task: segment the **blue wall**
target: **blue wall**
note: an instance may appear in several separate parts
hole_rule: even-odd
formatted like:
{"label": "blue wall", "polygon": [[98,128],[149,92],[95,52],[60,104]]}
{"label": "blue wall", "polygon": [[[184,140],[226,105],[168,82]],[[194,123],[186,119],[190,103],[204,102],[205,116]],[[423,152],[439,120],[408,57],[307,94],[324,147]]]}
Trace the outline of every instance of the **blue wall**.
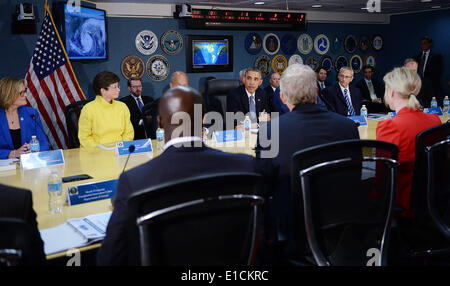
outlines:
{"label": "blue wall", "polygon": [[[244,40],[249,31],[187,30],[179,20],[170,19],[125,18],[112,17],[107,19],[109,50],[109,59],[102,61],[72,61],[73,68],[84,92],[91,99],[94,95],[92,89],[92,79],[99,72],[103,70],[113,71],[121,77],[121,97],[127,94],[125,79],[120,71],[120,65],[123,58],[128,55],[133,54],[140,56],[146,62],[154,54],[162,54],[169,60],[171,72],[186,69],[184,48],[179,54],[173,56],[167,55],[158,47],[157,51],[152,55],[146,56],[139,53],[134,44],[135,37],[141,30],[152,30],[159,38],[166,30],[176,30],[184,36],[188,34],[213,35],[232,35],[234,39],[234,71],[225,73],[193,73],[188,75],[191,86],[200,90],[206,77],[211,76],[218,78],[238,78],[239,71],[243,68],[251,66],[259,55],[265,54],[263,48],[258,55],[251,55],[246,52],[244,46]],[[418,53],[420,38],[426,34],[434,38],[434,50],[444,54],[444,73],[442,81],[448,82],[450,70],[445,64],[449,58],[449,49],[443,49],[449,46],[449,23],[448,10],[423,13],[419,14],[423,23],[418,23],[416,14],[393,16],[389,25],[324,24],[313,23],[308,25],[307,33],[313,37],[319,34],[325,34],[329,37],[336,34],[343,38],[348,34],[353,34],[357,37],[361,34],[367,34],[371,36],[378,33],[382,34],[385,40],[385,47],[379,53],[370,49],[366,52],[375,54],[377,59],[377,72],[376,76],[380,77],[394,66],[401,64],[405,58]],[[10,31],[10,20],[14,7],[18,0],[10,0],[0,3],[0,34],[4,43],[0,48],[0,77],[8,75],[23,78],[26,73],[36,41],[38,35],[12,35]],[[152,80],[145,74],[143,78],[144,88],[144,93],[158,99],[169,86],[170,76],[162,82],[156,82]],[[39,21],[43,20],[43,1],[35,0],[34,3]],[[280,39],[287,33],[292,33],[297,37],[303,32],[275,31]],[[355,75],[355,81],[362,79],[362,72]],[[348,58],[352,57],[342,49],[341,53]],[[267,32],[259,31],[257,33],[263,38]],[[328,54],[334,59],[338,56],[329,51]],[[330,80],[335,79],[335,72],[329,75]],[[357,52],[364,60],[365,53]],[[418,32],[411,33],[404,30],[411,31],[411,27]],[[268,84],[268,77],[262,85]],[[311,53],[317,56],[313,49]],[[304,60],[307,56],[301,55]],[[448,84],[445,91],[448,93]],[[290,55],[285,55],[288,60]],[[40,22],[37,29],[40,30]]]}

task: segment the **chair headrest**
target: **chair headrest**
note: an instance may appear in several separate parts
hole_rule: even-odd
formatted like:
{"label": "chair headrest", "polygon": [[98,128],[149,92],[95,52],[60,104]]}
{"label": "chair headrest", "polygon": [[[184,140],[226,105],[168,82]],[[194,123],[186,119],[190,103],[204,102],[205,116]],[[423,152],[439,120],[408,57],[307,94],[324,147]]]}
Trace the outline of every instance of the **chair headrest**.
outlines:
{"label": "chair headrest", "polygon": [[239,87],[240,83],[239,80],[225,79],[214,79],[216,80],[211,80],[206,82],[206,94],[207,96],[220,95],[224,95],[228,94],[229,91]]}

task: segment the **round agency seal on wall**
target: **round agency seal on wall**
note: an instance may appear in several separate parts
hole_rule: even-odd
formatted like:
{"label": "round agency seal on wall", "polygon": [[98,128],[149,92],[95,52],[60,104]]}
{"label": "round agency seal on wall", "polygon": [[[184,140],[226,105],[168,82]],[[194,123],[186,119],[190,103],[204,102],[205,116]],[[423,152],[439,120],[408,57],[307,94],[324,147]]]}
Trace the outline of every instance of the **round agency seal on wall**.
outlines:
{"label": "round agency seal on wall", "polygon": [[136,36],[135,41],[136,48],[143,54],[145,55],[149,55],[155,52],[158,46],[158,39],[156,35],[151,31],[147,30],[143,30]]}
{"label": "round agency seal on wall", "polygon": [[376,51],[380,51],[383,47],[384,41],[382,36],[380,35],[375,35],[372,40],[372,48]]}
{"label": "round agency seal on wall", "polygon": [[122,60],[121,67],[121,71],[123,75],[126,79],[135,78],[141,78],[144,74],[145,65],[142,59],[139,57],[135,55],[128,55]]}
{"label": "round agency seal on wall", "polygon": [[174,55],[178,54],[181,50],[183,46],[183,39],[181,35],[176,31],[172,30],[169,30],[164,33],[161,37],[160,42],[161,47],[164,52],[169,55]]}
{"label": "round agency seal on wall", "polygon": [[260,36],[256,33],[249,33],[246,37],[244,41],[245,48],[248,53],[252,55],[256,55],[257,54],[261,51],[262,47],[262,41]]}
{"label": "round agency seal on wall", "polygon": [[297,48],[295,36],[291,34],[287,34],[281,38],[281,49],[283,53],[287,55],[291,55],[295,53]]}
{"label": "round agency seal on wall", "polygon": [[342,49],[342,41],[340,37],[336,35],[334,35],[330,41],[331,51],[336,54],[340,53]]}
{"label": "round agency seal on wall", "polygon": [[313,41],[311,37],[307,34],[301,34],[298,39],[297,42],[297,47],[300,52],[300,53],[305,54],[305,55],[310,53],[313,47]]}
{"label": "round agency seal on wall", "polygon": [[374,69],[376,66],[376,56],[373,54],[370,53],[366,55],[364,59],[364,65],[372,66]]}
{"label": "round agency seal on wall", "polygon": [[320,34],[315,38],[314,43],[314,48],[317,53],[321,55],[326,54],[328,51],[330,47],[330,42],[327,36],[323,34]]}
{"label": "round agency seal on wall", "polygon": [[335,63],[334,66],[337,72],[339,72],[340,69],[345,66],[348,66],[348,61],[346,57],[342,55],[340,56],[339,56],[335,59]]}
{"label": "round agency seal on wall", "polygon": [[170,66],[168,61],[164,56],[160,55],[154,55],[148,59],[146,66],[147,73],[150,78],[155,81],[161,81],[165,80],[168,76],[170,72]]}
{"label": "round agency seal on wall", "polygon": [[308,57],[307,57],[305,61],[305,64],[309,66],[315,71],[319,65],[319,60],[316,56],[312,55]]}
{"label": "round agency seal on wall", "polygon": [[263,44],[263,48],[266,53],[270,55],[273,55],[277,53],[280,48],[280,41],[277,35],[273,34],[274,33],[269,33],[264,37]]}
{"label": "round agency seal on wall", "polygon": [[272,70],[277,73],[282,74],[286,68],[287,68],[288,64],[286,57],[280,54],[277,54],[272,60]]}
{"label": "round agency seal on wall", "polygon": [[255,67],[259,69],[261,71],[263,79],[269,75],[270,71],[270,67],[271,61],[269,57],[265,55],[260,55],[255,61]]}
{"label": "round agency seal on wall", "polygon": [[361,57],[359,55],[355,55],[350,58],[350,65],[355,73],[359,73],[361,71],[363,63]]}
{"label": "round agency seal on wall", "polygon": [[348,53],[354,53],[357,47],[357,41],[355,36],[351,34],[345,37],[344,44],[344,48],[347,52]]}
{"label": "round agency seal on wall", "polygon": [[360,51],[364,52],[368,50],[371,44],[369,36],[365,34],[361,34],[359,37],[358,46],[360,50]]}
{"label": "round agency seal on wall", "polygon": [[301,56],[296,54],[293,55],[289,58],[288,65],[289,66],[293,64],[303,64],[303,60]]}
{"label": "round agency seal on wall", "polygon": [[321,60],[320,61],[320,66],[321,66],[327,70],[327,72],[330,72],[332,70],[333,66],[333,61],[331,57],[329,56],[323,56]]}

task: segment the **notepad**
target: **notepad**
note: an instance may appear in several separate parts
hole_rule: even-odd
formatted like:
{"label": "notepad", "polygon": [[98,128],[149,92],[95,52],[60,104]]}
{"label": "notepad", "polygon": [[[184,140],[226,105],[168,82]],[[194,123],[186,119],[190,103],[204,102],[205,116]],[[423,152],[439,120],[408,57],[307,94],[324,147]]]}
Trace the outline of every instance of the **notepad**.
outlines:
{"label": "notepad", "polygon": [[16,170],[16,165],[13,163],[18,160],[14,159],[3,159],[1,160],[0,161],[0,171]]}
{"label": "notepad", "polygon": [[42,230],[39,232],[44,243],[44,251],[46,255],[84,246],[103,240],[106,234],[106,228],[112,213],[111,211],[106,213],[97,214],[81,218],[70,219],[65,223],[55,227]]}

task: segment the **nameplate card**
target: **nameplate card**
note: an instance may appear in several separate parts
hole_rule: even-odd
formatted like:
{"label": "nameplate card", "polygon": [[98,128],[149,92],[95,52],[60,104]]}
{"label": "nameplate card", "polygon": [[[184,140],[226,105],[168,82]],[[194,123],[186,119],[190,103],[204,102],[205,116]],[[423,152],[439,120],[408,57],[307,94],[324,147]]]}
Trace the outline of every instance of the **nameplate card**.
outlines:
{"label": "nameplate card", "polygon": [[234,130],[214,131],[213,136],[214,139],[216,143],[236,142],[243,141],[244,139],[243,134],[241,129],[234,129]]}
{"label": "nameplate card", "polygon": [[27,170],[44,167],[64,164],[64,158],[62,150],[58,148],[58,150],[45,151],[25,154],[20,155],[20,165],[23,170]]}
{"label": "nameplate card", "polygon": [[366,119],[365,116],[361,115],[359,116],[349,116],[348,118],[352,120],[357,123],[359,123],[359,126],[363,126],[368,124]]}
{"label": "nameplate card", "polygon": [[73,186],[67,187],[67,193],[68,201],[69,205],[76,205],[95,201],[112,198],[117,190],[117,185],[118,179],[84,184]]}
{"label": "nameplate card", "polygon": [[141,140],[128,141],[124,141],[116,142],[116,155],[120,156],[129,154],[129,148],[132,144],[133,145],[135,146],[135,150],[131,153],[135,154],[139,153],[152,152],[152,148],[151,139],[139,139]]}
{"label": "nameplate card", "polygon": [[433,107],[429,108],[425,108],[424,111],[425,113],[430,114],[435,114],[439,116],[442,116],[443,114],[443,112],[441,108],[439,107]]}

